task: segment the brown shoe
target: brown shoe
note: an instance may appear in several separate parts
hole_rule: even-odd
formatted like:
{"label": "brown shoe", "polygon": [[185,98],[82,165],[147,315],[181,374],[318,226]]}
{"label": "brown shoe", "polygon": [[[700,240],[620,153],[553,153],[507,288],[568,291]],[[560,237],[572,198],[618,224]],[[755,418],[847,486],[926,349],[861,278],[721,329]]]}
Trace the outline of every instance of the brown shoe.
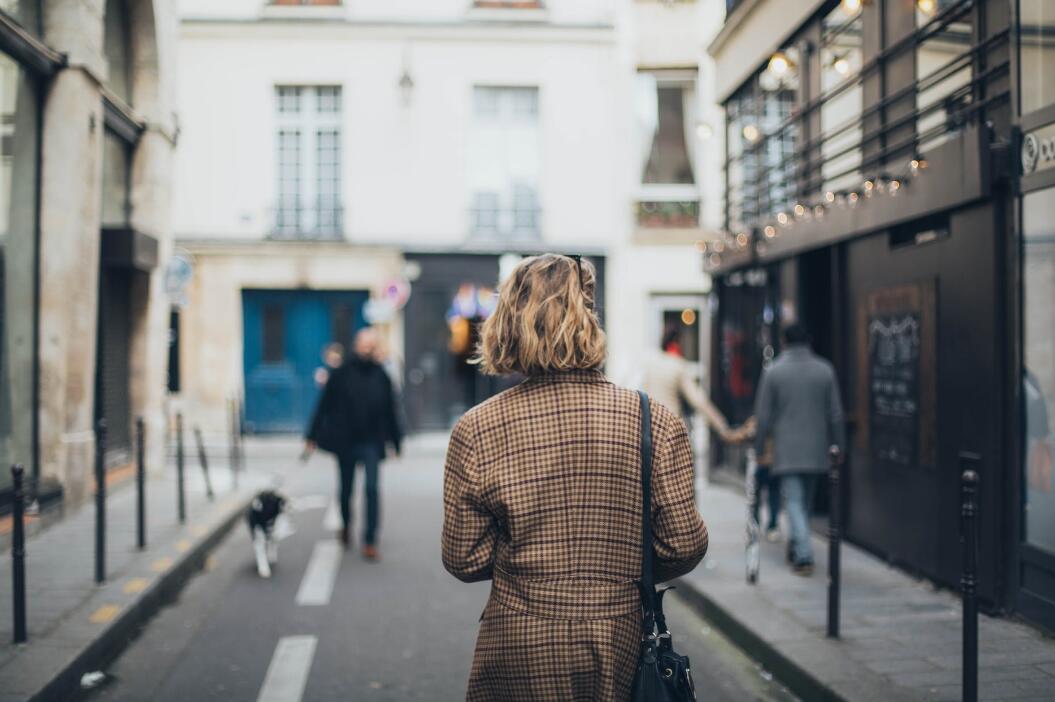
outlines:
{"label": "brown shoe", "polygon": [[811,562],[801,562],[793,565],[792,570],[796,575],[807,577],[813,576],[814,568],[814,564]]}
{"label": "brown shoe", "polygon": [[378,550],[373,544],[365,544],[362,548],[362,555],[364,559],[375,562],[380,560],[380,555]]}

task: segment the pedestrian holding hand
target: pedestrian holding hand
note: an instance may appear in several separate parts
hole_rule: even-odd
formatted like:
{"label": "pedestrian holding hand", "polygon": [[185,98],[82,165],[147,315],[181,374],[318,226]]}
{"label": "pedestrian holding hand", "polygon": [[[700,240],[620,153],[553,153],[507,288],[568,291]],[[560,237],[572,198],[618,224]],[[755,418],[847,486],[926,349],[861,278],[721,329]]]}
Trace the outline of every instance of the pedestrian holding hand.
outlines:
{"label": "pedestrian holding hand", "polygon": [[795,572],[807,576],[813,572],[813,554],[808,521],[817,477],[828,470],[829,448],[834,445],[845,451],[845,430],[838,383],[832,364],[813,353],[809,345],[809,335],[803,326],[794,323],[783,331],[786,348],[762,376],[755,406],[757,425],[755,448],[759,456],[766,454],[767,442],[772,437],[772,456],[771,475],[778,476],[791,532],[789,559]]}
{"label": "pedestrian holding hand", "polygon": [[[528,380],[471,409],[455,425],[448,449],[444,480],[444,521],[441,540],[442,560],[448,571],[465,582],[492,580],[490,597],[482,618],[466,696],[471,702],[561,700],[629,700],[642,636],[642,600],[636,583],[642,576],[642,406],[638,393],[611,385],[601,371],[607,348],[594,305],[597,277],[591,263],[574,257],[546,254],[522,261],[501,287],[496,310],[483,326],[478,360],[485,372],[495,374],[522,373]],[[688,573],[704,557],[708,536],[694,499],[692,452],[684,423],[660,402],[649,402],[653,447],[651,499],[652,550],[656,582]]]}
{"label": "pedestrian holding hand", "polygon": [[339,470],[339,504],[342,517],[342,527],[338,537],[347,549],[351,542],[351,505],[356,466],[362,465],[365,473],[365,494],[366,510],[362,554],[367,560],[378,560],[377,535],[380,518],[379,473],[387,442],[399,454],[402,435],[396,416],[394,394],[389,376],[375,358],[378,341],[377,332],[370,327],[357,332],[352,353],[341,366],[330,374],[309,428],[305,443],[305,455],[319,448],[337,456]]}

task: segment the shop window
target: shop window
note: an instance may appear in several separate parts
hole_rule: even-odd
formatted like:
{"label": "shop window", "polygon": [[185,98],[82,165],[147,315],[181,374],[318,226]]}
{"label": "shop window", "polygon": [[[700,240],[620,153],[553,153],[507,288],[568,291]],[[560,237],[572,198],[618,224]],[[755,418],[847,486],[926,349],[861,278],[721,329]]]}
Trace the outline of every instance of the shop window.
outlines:
{"label": "shop window", "polygon": [[473,120],[469,146],[470,230],[475,237],[529,239],[539,238],[541,229],[541,208],[539,200],[540,160],[539,111],[539,90],[535,87],[475,86],[473,92]]}
{"label": "shop window", "polygon": [[277,197],[274,219],[274,236],[278,238],[309,239],[338,239],[343,231],[342,180],[342,90],[340,86],[277,86],[275,90],[277,131],[276,136],[276,151]]}
{"label": "shop window", "polygon": [[[696,105],[695,72],[640,72],[638,76],[637,114],[639,129],[641,194],[638,199],[638,224],[647,227],[694,227],[698,225],[699,194],[694,166],[695,154]],[[666,212],[672,216],[667,220],[663,216]]]}
{"label": "shop window", "polygon": [[9,486],[10,472],[5,468],[15,462],[31,465],[33,461],[32,431],[34,412],[34,365],[35,268],[37,212],[39,93],[29,74],[4,54],[0,54],[0,467],[0,490]]}
{"label": "shop window", "polygon": [[[920,152],[924,152],[948,139],[962,124],[964,111],[971,102],[972,80],[973,6],[969,0],[932,0],[917,3],[917,25],[927,33],[916,49],[917,105],[918,114],[916,126]],[[953,19],[934,31],[925,29],[935,17],[954,7],[961,7]]]}
{"label": "shop window", "polygon": [[105,21],[104,49],[108,67],[107,86],[115,95],[127,104],[132,105],[132,65],[128,6],[125,0],[106,0]]}
{"label": "shop window", "polygon": [[1024,449],[1025,502],[1024,541],[1055,555],[1055,470],[1052,465],[1055,454],[1055,435],[1052,430],[1055,417],[1055,305],[1051,304],[1055,297],[1055,188],[1025,195],[1023,199],[1022,287],[1023,291],[1023,356],[1024,370],[1022,390],[1025,414]]}
{"label": "shop window", "polygon": [[1055,4],[1048,0],[1020,0],[1019,20],[1020,24],[1019,42],[1021,62],[1021,113],[1026,114],[1055,103]]}
{"label": "shop window", "polygon": [[823,142],[821,148],[822,166],[821,191],[837,191],[854,188],[860,183],[861,147],[862,131],[860,122],[863,103],[862,88],[858,78],[863,64],[862,43],[862,21],[860,8],[849,10],[846,4],[841,4],[825,16],[822,22],[822,42],[820,52],[820,90],[825,99],[820,109],[821,130]]}

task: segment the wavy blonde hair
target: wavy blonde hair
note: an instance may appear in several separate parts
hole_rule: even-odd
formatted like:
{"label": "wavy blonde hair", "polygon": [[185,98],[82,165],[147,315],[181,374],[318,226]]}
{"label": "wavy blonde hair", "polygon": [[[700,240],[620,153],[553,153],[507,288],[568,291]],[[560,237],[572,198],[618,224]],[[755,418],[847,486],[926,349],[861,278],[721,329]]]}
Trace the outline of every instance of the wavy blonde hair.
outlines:
{"label": "wavy blonde hair", "polygon": [[555,254],[543,254],[523,260],[500,287],[496,309],[483,325],[476,360],[486,374],[497,375],[516,373],[535,375],[579,369],[595,369],[603,365],[606,357],[606,338],[595,309],[596,269],[584,258],[580,265],[571,257]]}

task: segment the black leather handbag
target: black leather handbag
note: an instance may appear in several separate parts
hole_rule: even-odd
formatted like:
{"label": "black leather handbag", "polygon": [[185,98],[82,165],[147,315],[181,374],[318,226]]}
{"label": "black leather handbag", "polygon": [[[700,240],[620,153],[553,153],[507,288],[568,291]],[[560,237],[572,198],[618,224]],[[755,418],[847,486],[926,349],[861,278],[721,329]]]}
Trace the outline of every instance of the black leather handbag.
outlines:
{"label": "black leather handbag", "polygon": [[642,541],[642,575],[638,584],[641,596],[643,623],[641,650],[632,693],[632,702],[684,702],[697,700],[688,657],[680,655],[674,651],[672,638],[667,626],[662,606],[663,595],[672,588],[656,590],[654,580],[654,559],[651,517],[652,440],[649,398],[644,392],[639,392],[641,411]]}

